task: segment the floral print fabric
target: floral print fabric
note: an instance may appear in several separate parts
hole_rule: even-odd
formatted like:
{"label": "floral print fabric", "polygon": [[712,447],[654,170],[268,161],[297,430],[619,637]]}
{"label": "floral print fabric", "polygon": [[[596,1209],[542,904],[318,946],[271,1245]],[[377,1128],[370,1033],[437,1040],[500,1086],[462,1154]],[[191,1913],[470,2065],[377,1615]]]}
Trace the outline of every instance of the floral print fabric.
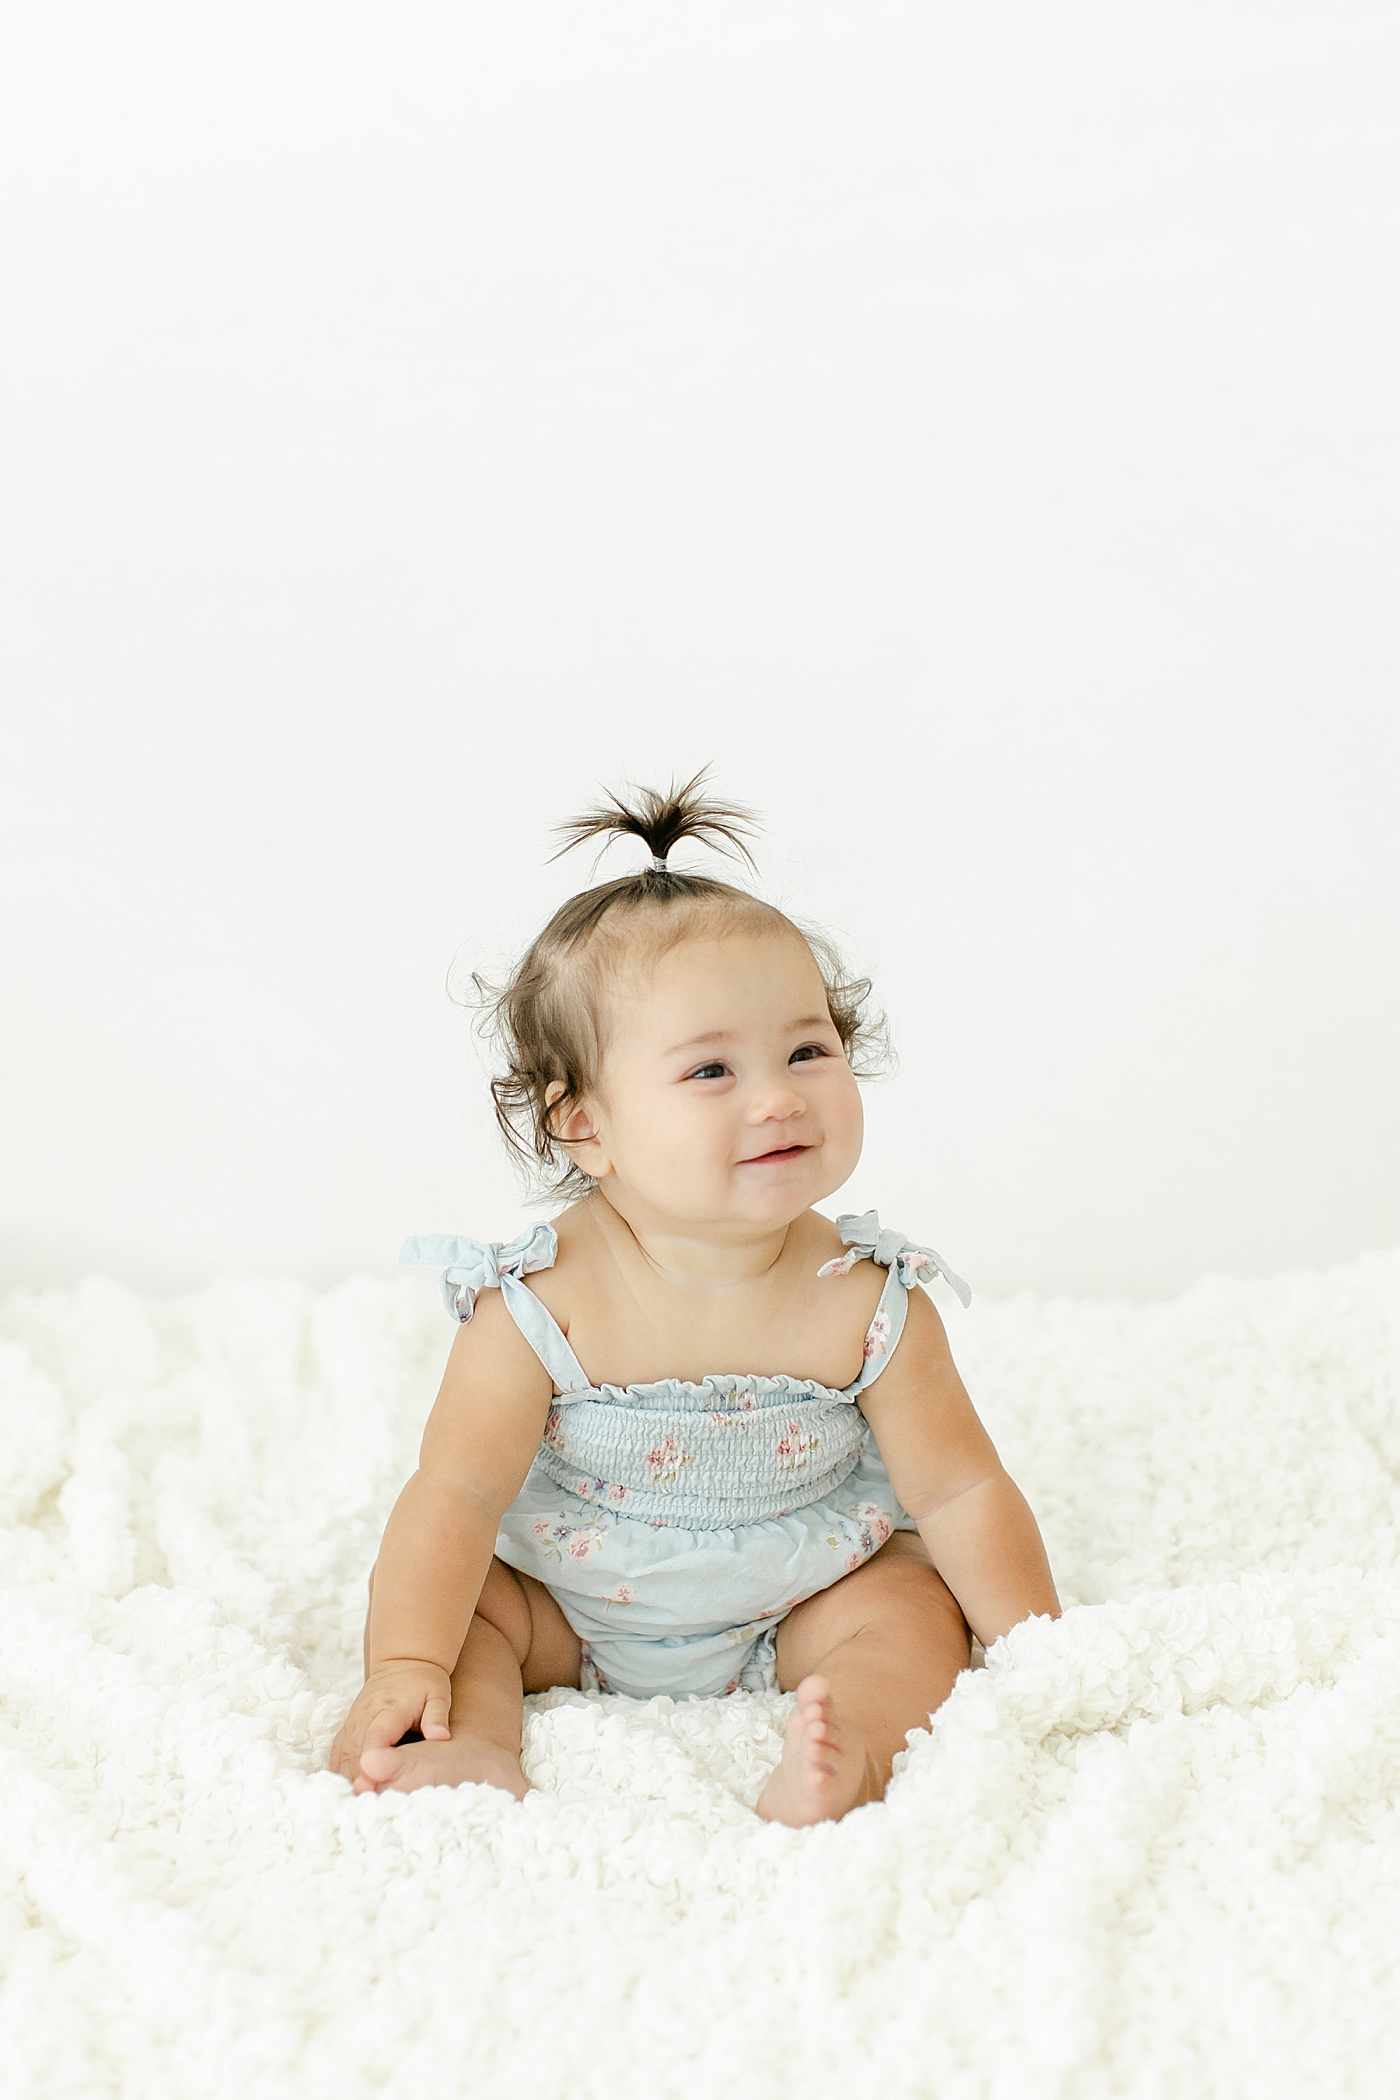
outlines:
{"label": "floral print fabric", "polygon": [[789,1609],[861,1565],[898,1529],[914,1528],[896,1498],[872,1438],[868,1437],[850,1473],[831,1496],[776,1517],[729,1528],[690,1529],[612,1513],[561,1488],[537,1463],[502,1522],[495,1549],[500,1559],[546,1584],[586,1646],[588,1683],[635,1697],[721,1694],[738,1686],[772,1688],[773,1636]]}
{"label": "floral print fabric", "polygon": [[[779,1515],[834,1491],[854,1468],[866,1437],[866,1422],[853,1395],[787,1376],[743,1377],[730,1374],[693,1383],[671,1380],[625,1388],[603,1386],[550,1410],[539,1454],[540,1466],[558,1486],[602,1507],[624,1511],[637,1522],[681,1525],[693,1530],[726,1529]],[[891,1321],[878,1312],[866,1347],[888,1355]]]}

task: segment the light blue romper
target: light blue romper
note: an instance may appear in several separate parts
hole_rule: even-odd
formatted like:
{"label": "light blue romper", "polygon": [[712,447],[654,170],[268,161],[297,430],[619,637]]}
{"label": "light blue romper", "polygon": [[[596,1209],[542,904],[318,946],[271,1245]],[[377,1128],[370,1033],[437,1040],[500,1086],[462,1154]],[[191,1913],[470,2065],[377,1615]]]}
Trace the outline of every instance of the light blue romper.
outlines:
{"label": "light blue romper", "polygon": [[625,1386],[592,1385],[551,1314],[521,1278],[554,1265],[558,1236],[544,1221],[504,1245],[448,1236],[406,1240],[401,1261],[444,1264],[441,1289],[450,1312],[469,1321],[477,1290],[498,1286],[514,1321],[549,1373],[556,1391],[539,1450],[521,1492],[503,1517],[495,1551],[502,1561],[546,1584],[583,1643],[583,1686],[637,1697],[703,1695],[774,1687],[776,1626],[794,1606],[860,1566],[898,1529],[915,1528],[897,1500],[857,1400],[890,1360],[904,1327],[909,1289],[936,1270],[967,1304],[971,1292],[936,1253],[906,1240],[871,1213],[837,1219],[846,1251],[816,1273],[845,1273],[867,1257],[890,1272],[865,1340],[862,1373],[843,1390],[787,1375],[722,1374]]}

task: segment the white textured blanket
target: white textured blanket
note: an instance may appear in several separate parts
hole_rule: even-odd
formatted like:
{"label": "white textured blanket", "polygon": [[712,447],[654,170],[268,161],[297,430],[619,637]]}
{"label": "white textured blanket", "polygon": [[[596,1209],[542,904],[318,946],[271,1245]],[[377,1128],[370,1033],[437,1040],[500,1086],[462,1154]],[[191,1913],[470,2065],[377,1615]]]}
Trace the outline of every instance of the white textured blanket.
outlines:
{"label": "white textured blanket", "polygon": [[356,1680],[364,1578],[388,1504],[408,1466],[449,1336],[430,1285],[357,1281],[317,1298],[294,1286],[235,1280],[190,1300],[153,1304],[111,1286],[10,1297],[0,1312],[0,2087],[17,2093],[198,2100],[387,2096],[923,2096],[1393,2096],[1400,2085],[1400,1254],[1262,1284],[1204,1283],[1170,1306],[1014,1301],[949,1319],[955,1348],[988,1423],[1040,1515],[1069,1612],[1015,1630],[914,1741],[884,1803],[808,1833],[759,1824],[749,1808],[779,1748],[783,1700],[631,1704],[561,1691],[531,1704],[526,1804],[477,1788],[358,1799],[320,1767]]}

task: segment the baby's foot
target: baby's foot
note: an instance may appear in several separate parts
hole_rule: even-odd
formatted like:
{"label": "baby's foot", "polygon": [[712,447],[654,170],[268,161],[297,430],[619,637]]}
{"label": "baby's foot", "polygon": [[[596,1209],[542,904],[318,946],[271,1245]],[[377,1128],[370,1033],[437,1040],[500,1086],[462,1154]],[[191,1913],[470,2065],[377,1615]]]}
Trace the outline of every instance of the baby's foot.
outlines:
{"label": "baby's foot", "polygon": [[529,1789],[519,1758],[486,1737],[454,1730],[450,1741],[403,1741],[391,1747],[366,1747],[360,1754],[361,1776],[354,1781],[355,1794],[387,1789],[410,1791],[424,1786],[480,1783],[500,1788],[520,1800]]}
{"label": "baby's foot", "polygon": [[813,1674],[797,1685],[797,1703],[788,1725],[782,1760],[764,1787],[757,1804],[758,1816],[797,1827],[840,1817],[866,1797],[868,1773],[864,1744],[838,1717],[827,1680]]}

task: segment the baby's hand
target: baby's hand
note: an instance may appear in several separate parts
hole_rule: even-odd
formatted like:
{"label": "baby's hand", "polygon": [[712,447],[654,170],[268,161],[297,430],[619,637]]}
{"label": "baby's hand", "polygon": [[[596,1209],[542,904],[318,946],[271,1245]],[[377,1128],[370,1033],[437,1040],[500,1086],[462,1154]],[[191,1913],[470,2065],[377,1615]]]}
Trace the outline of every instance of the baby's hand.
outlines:
{"label": "baby's hand", "polygon": [[375,1784],[361,1771],[360,1752],[369,1747],[393,1747],[409,1729],[417,1728],[426,1741],[450,1741],[451,1678],[445,1670],[424,1660],[395,1660],[380,1665],[368,1676],[332,1746],[329,1768],[353,1781],[357,1792],[371,1790]]}

